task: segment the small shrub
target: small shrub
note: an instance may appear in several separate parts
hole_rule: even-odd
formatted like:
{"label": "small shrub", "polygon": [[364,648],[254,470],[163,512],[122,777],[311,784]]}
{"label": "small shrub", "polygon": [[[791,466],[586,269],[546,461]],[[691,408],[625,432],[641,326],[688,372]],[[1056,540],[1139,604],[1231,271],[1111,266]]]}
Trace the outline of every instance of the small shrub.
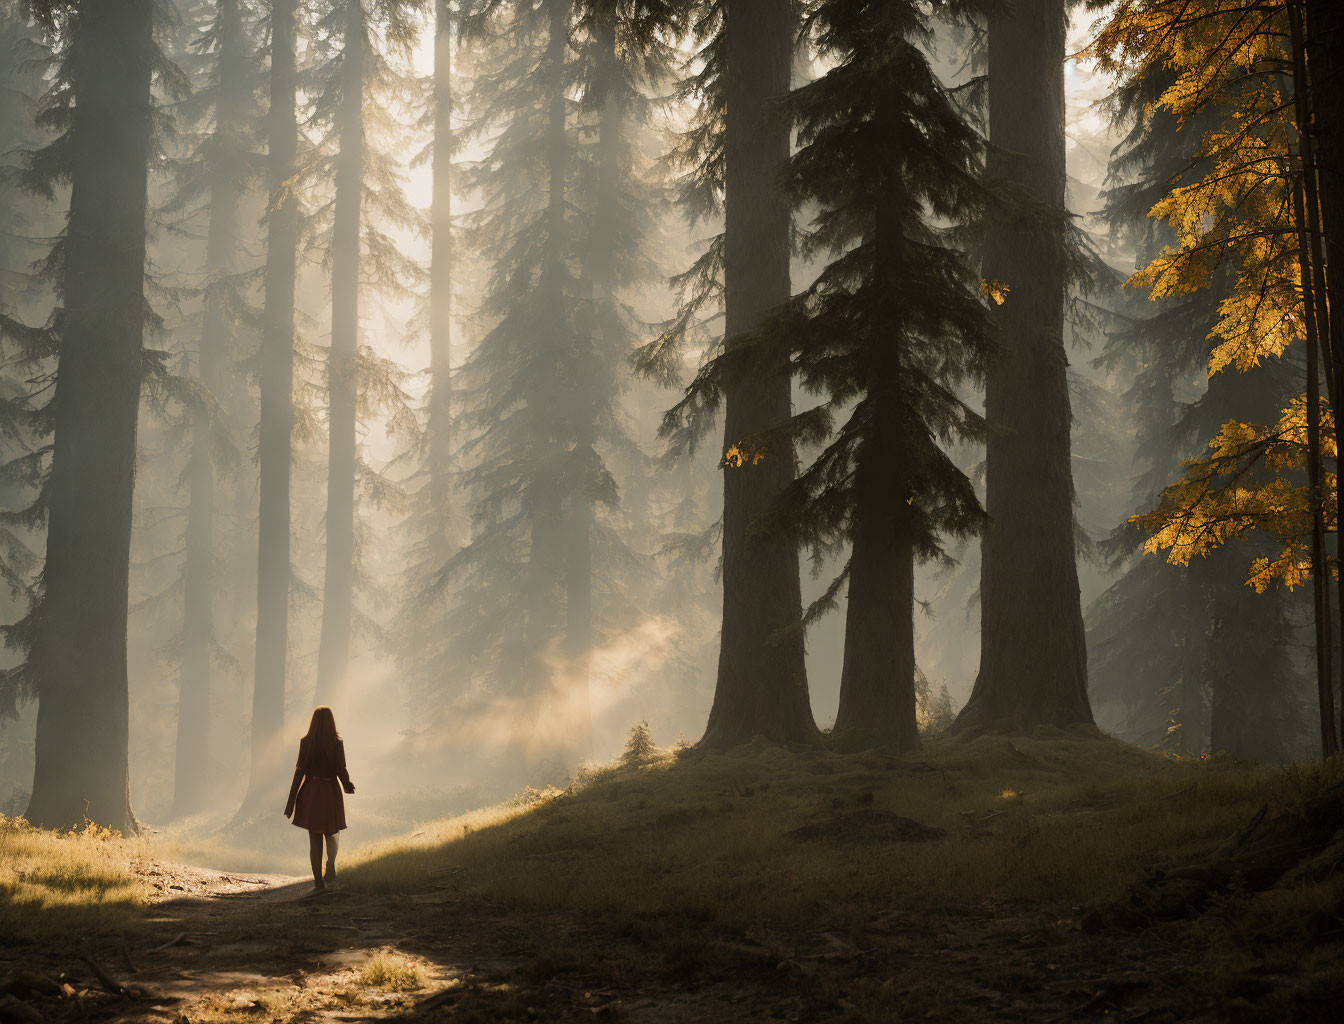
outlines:
{"label": "small shrub", "polygon": [[647,721],[642,721],[631,728],[624,752],[621,757],[622,764],[631,766],[644,764],[656,758],[659,753]]}
{"label": "small shrub", "polygon": [[424,973],[416,962],[389,950],[381,950],[363,964],[359,972],[358,981],[362,986],[400,991],[422,988],[425,983]]}
{"label": "small shrub", "polygon": [[917,722],[920,733],[926,737],[935,737],[945,733],[955,720],[956,715],[951,698],[945,683],[940,684],[936,692],[926,680],[922,688],[917,685]]}

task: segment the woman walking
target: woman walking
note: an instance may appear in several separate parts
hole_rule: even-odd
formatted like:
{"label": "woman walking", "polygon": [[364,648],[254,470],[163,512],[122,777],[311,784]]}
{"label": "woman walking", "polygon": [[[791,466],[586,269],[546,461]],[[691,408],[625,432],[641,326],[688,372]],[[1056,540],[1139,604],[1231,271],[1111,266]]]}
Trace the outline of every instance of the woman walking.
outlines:
{"label": "woman walking", "polygon": [[[310,860],[314,878],[314,893],[325,891],[327,883],[334,883],[339,831],[346,828],[342,789],[352,795],[355,791],[347,770],[343,742],[337,731],[332,709],[319,705],[313,712],[308,732],[300,742],[296,769],[284,813],[295,826],[309,830]],[[322,851],[324,836],[327,853],[325,875],[322,869]]]}

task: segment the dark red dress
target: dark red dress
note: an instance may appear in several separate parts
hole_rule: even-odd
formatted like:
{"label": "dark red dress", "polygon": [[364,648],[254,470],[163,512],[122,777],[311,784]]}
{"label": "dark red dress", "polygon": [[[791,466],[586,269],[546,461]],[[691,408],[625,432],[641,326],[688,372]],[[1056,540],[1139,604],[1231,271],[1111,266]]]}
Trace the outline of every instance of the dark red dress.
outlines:
{"label": "dark red dress", "polygon": [[292,822],[297,827],[329,835],[346,828],[342,789],[352,787],[346,764],[343,743],[338,740],[334,757],[319,757],[311,755],[308,749],[308,741],[306,737],[300,743],[295,779],[297,793],[293,797],[294,811]]}

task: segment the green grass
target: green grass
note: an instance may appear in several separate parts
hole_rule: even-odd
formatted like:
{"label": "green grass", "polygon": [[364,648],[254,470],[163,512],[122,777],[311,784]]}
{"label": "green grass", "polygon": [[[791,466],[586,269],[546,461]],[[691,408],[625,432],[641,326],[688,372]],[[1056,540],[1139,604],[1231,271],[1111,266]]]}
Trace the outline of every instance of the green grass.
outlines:
{"label": "green grass", "polygon": [[[722,755],[646,758],[646,763],[597,770],[567,793],[542,794],[529,805],[502,806],[424,826],[418,838],[398,838],[365,846],[347,866],[343,880],[357,890],[399,891],[417,888],[448,867],[461,888],[510,905],[630,917],[673,917],[737,928],[790,925],[808,917],[866,913],[874,902],[932,905],[981,900],[1091,901],[1118,894],[1152,864],[1179,862],[1233,832],[1264,802],[1292,798],[1292,782],[1283,770],[1220,761],[1166,758],[1087,731],[1042,730],[1032,737],[983,736],[967,741],[942,738],[914,756],[793,752],[759,743]],[[899,815],[945,832],[941,838],[917,842],[826,837],[827,828],[860,827],[873,811]],[[823,837],[803,840],[787,834],[810,823]]]}

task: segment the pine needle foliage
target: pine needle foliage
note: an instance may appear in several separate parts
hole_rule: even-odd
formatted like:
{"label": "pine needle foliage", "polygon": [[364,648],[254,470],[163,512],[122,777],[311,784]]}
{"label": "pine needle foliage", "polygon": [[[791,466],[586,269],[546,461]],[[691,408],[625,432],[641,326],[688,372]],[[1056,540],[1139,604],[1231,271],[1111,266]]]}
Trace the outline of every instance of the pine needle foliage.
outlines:
{"label": "pine needle foliage", "polygon": [[483,255],[490,268],[478,313],[483,333],[458,373],[462,475],[471,521],[468,542],[444,561],[437,576],[438,595],[449,602],[440,666],[455,665],[460,697],[514,700],[522,718],[551,717],[561,707],[586,720],[587,670],[582,667],[593,644],[639,616],[626,584],[647,571],[647,559],[628,548],[613,465],[639,461],[621,406],[629,354],[647,329],[628,296],[656,276],[658,193],[648,152],[655,96],[669,74],[672,8],[621,0],[539,0],[517,4],[481,3],[464,9],[460,28],[477,70],[464,97],[466,134],[486,140],[486,156],[462,166],[463,189],[482,196],[482,207],[464,219],[467,246]]}
{"label": "pine needle foliage", "polygon": [[[806,8],[804,25],[820,59],[833,65],[824,76],[796,90],[790,99],[800,143],[785,179],[796,203],[817,206],[803,252],[831,259],[779,325],[804,389],[824,399],[816,408],[796,415],[788,426],[799,442],[823,447],[782,498],[777,523],[795,532],[819,564],[851,541],[861,505],[881,506],[882,529],[900,531],[918,560],[943,557],[942,538],[974,535],[985,522],[973,485],[939,445],[980,438],[983,422],[959,397],[960,387],[980,380],[991,352],[984,307],[973,263],[947,225],[962,226],[982,217],[989,199],[979,175],[983,142],[967,112],[930,66],[926,50],[933,37],[927,5],[863,0],[819,0]],[[848,564],[804,617],[808,621],[832,607],[849,570]],[[972,7],[956,3],[940,13],[966,16]]]}
{"label": "pine needle foliage", "polygon": [[[0,368],[0,507],[0,570],[7,619],[23,613],[36,596],[36,574],[41,565],[33,530],[41,525],[42,511],[31,501],[39,494],[48,463],[47,430],[42,395],[50,381],[55,351],[55,320],[46,320],[47,286],[30,268],[43,247],[35,235],[54,233],[22,185],[22,153],[43,141],[36,122],[42,73],[51,56],[38,29],[29,22],[16,2],[0,3],[0,133],[11,149],[0,157]],[[20,673],[0,675],[0,720],[15,716],[19,704],[36,695]]]}
{"label": "pine needle foliage", "polygon": [[[21,662],[0,674],[0,711],[37,696],[41,671],[29,657],[43,617],[42,559],[25,538],[41,533],[47,525],[51,496],[49,490],[55,410],[51,400],[57,387],[60,340],[68,317],[63,306],[70,237],[69,227],[56,233],[47,254],[31,264],[34,280],[50,290],[54,305],[38,326],[14,317],[0,302],[0,331],[8,361],[28,374],[19,392],[2,396],[0,412],[24,448],[14,457],[5,459],[3,474],[26,502],[0,512],[5,582],[27,607],[18,620],[0,628],[4,645],[22,654]],[[74,2],[33,1],[3,7],[16,32],[16,75],[39,74],[45,89],[36,100],[20,91],[12,96],[31,118],[31,128],[14,136],[20,143],[17,167],[5,176],[9,184],[48,204],[68,194],[78,147],[73,135],[77,88],[90,88],[85,56],[76,45],[83,5]],[[156,3],[153,8],[155,38],[150,55],[155,97],[146,113],[156,159],[176,127],[163,107],[190,95],[190,84],[180,68],[164,56],[157,38],[177,24],[177,10]],[[163,351],[145,348],[142,353],[144,395],[150,400],[189,401],[194,390],[168,369]],[[135,313],[151,335],[164,323],[146,296]],[[147,278],[146,290],[167,291],[161,283]]]}
{"label": "pine needle foliage", "polygon": [[406,384],[410,373],[362,341],[359,326],[361,303],[366,297],[412,298],[425,275],[421,265],[401,250],[392,230],[422,232],[424,219],[405,197],[400,160],[404,131],[399,117],[414,102],[415,82],[408,69],[426,8],[424,0],[326,0],[316,6],[311,31],[313,59],[308,71],[309,129],[318,136],[317,158],[308,169],[308,182],[324,196],[314,211],[313,224],[332,283],[332,334],[325,367],[329,445],[326,529],[327,544],[322,634],[318,664],[318,700],[334,700],[345,682],[352,633],[382,634],[381,625],[357,609],[355,595],[375,590],[361,557],[369,539],[364,506],[404,511],[405,493],[398,484],[365,459],[360,430],[372,417],[382,416],[389,434],[407,442],[416,436],[421,428]]}

